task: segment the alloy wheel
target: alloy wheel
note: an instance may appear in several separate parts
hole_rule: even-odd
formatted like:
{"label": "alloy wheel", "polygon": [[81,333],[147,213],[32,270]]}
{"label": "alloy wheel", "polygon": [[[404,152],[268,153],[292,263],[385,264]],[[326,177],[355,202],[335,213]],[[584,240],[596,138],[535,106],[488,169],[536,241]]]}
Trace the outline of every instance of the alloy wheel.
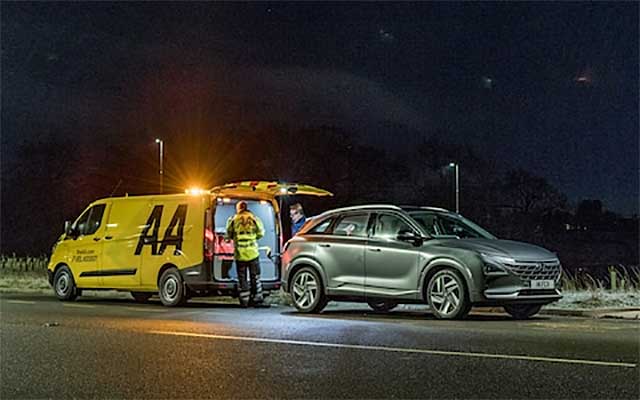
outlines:
{"label": "alloy wheel", "polygon": [[453,314],[459,308],[461,300],[463,296],[462,288],[455,276],[447,271],[443,271],[436,276],[434,280],[429,294],[431,303],[439,314],[446,316]]}
{"label": "alloy wheel", "polygon": [[318,295],[318,283],[315,277],[311,272],[304,271],[298,274],[297,274],[293,284],[292,293],[293,299],[297,306],[304,309],[312,307]]}

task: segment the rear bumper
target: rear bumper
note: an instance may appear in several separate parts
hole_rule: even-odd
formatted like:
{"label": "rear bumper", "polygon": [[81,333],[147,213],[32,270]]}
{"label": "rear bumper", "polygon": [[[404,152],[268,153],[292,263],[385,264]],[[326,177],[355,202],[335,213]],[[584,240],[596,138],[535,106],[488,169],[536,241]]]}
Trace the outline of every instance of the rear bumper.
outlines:
{"label": "rear bumper", "polygon": [[[192,267],[186,268],[180,270],[181,275],[187,287],[192,290],[202,292],[218,292],[221,294],[233,294],[237,292],[238,288],[238,284],[236,280],[227,280],[221,281],[217,280],[211,276],[210,270],[208,264],[203,264]],[[262,288],[267,291],[279,290],[281,286],[280,280],[262,280]]]}
{"label": "rear bumper", "polygon": [[51,286],[53,287],[53,272],[51,270],[47,269],[47,278],[50,285]]}

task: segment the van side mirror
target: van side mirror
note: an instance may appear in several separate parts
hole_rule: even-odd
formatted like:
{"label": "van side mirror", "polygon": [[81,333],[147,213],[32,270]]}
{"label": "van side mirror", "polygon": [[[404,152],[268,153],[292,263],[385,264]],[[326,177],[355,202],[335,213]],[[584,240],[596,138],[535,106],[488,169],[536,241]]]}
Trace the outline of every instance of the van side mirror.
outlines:
{"label": "van side mirror", "polygon": [[65,221],[64,228],[65,235],[71,238],[77,238],[78,234],[77,235],[77,230],[73,228],[71,221]]}
{"label": "van side mirror", "polygon": [[400,231],[397,236],[397,240],[408,242],[413,244],[417,246],[422,244],[423,240],[423,237],[417,234],[413,231],[406,230],[408,231]]}

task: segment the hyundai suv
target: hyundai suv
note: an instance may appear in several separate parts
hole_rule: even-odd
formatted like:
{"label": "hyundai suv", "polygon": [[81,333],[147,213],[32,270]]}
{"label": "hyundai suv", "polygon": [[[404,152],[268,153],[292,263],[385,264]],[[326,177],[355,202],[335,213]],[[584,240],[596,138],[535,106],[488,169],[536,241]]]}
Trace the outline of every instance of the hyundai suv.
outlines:
{"label": "hyundai suv", "polygon": [[295,306],[302,313],[316,313],[322,311],[328,301],[365,301],[376,311],[388,311],[402,303],[426,303],[438,319],[459,319],[467,315],[472,306],[502,306],[513,318],[526,319],[539,312],[543,305],[559,300],[562,296],[559,290],[561,265],[555,254],[543,248],[525,243],[499,239],[461,215],[443,209],[430,207],[401,207],[390,205],[366,205],[328,211],[308,221],[298,234],[286,243],[283,255],[283,288],[290,294]]}

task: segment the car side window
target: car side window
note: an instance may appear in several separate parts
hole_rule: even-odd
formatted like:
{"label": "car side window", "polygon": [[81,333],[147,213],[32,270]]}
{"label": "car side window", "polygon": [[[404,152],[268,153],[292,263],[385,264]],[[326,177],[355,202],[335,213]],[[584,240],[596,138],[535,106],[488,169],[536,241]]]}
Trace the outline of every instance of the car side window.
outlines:
{"label": "car side window", "polygon": [[76,222],[74,228],[79,235],[90,235],[95,233],[98,229],[101,223],[106,205],[104,204],[100,204],[92,207],[83,213],[80,218]]}
{"label": "car side window", "polygon": [[373,237],[377,239],[388,240],[396,240],[399,233],[401,232],[414,231],[407,223],[397,216],[386,214],[378,214],[376,217]]}
{"label": "car side window", "polygon": [[307,234],[323,234],[327,233],[330,226],[334,219],[332,218],[328,218],[315,226],[308,231]]}
{"label": "car side window", "polygon": [[367,232],[368,214],[354,214],[342,217],[338,222],[336,226],[333,231],[333,234],[339,236],[362,237],[367,237]]}
{"label": "car side window", "polygon": [[429,235],[434,236],[438,234],[438,230],[436,226],[436,216],[432,214],[427,214],[426,213],[417,215],[413,216],[413,217],[426,231]]}
{"label": "car side window", "polygon": [[438,226],[440,230],[442,235],[450,235],[457,236],[460,238],[476,238],[480,237],[477,233],[472,231],[454,219],[441,216],[438,219]]}

